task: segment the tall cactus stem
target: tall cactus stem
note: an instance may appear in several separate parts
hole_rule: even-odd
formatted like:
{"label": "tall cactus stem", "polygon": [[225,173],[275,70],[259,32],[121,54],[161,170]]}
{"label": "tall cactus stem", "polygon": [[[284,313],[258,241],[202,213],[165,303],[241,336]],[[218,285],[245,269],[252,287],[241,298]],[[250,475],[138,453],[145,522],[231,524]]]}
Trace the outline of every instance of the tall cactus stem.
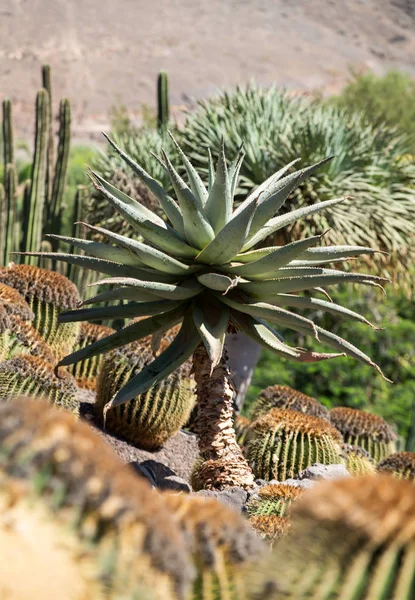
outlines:
{"label": "tall cactus stem", "polygon": [[18,234],[17,201],[17,177],[15,165],[10,163],[6,165],[4,181],[5,197],[5,222],[3,254],[3,264],[7,264],[11,260],[10,253],[19,248],[15,245],[18,238]]}
{"label": "tall cactus stem", "polygon": [[12,117],[12,104],[10,99],[5,99],[3,102],[3,122],[2,126],[3,132],[3,142],[4,164],[4,170],[5,172],[6,165],[14,162],[13,132]]}
{"label": "tall cactus stem", "polygon": [[[51,232],[58,234],[60,233],[62,211],[62,202],[64,194],[69,156],[71,132],[71,113],[69,100],[65,98],[60,102],[59,117],[60,126],[59,129],[59,137],[57,155],[54,174],[51,200],[50,205],[50,215],[51,213],[50,224]],[[56,244],[52,244],[54,250],[57,249]]]}
{"label": "tall cactus stem", "polygon": [[[88,190],[86,186],[78,185],[73,204],[73,212],[70,220],[72,224],[72,237],[79,237],[79,230],[80,226],[79,224],[82,219],[84,204],[88,196]],[[82,276],[87,274],[85,270],[81,270],[74,265],[68,265],[67,276],[69,278],[79,287]],[[71,246],[70,253],[74,252],[74,247]]]}
{"label": "tall cactus stem", "polygon": [[[45,199],[45,190],[47,159],[49,123],[49,102],[48,93],[44,88],[38,92],[36,100],[36,119],[35,148],[31,175],[30,210],[28,216],[28,226],[26,251],[35,251],[39,250],[42,234],[43,214]],[[32,257],[29,260],[29,264],[35,264],[36,258]]]}
{"label": "tall cactus stem", "polygon": [[53,177],[54,148],[53,127],[52,89],[51,80],[51,72],[50,65],[46,64],[42,66],[42,87],[48,92],[50,111],[49,109],[48,128],[49,128],[48,135],[47,165],[46,170],[45,195],[45,215],[46,219],[49,219],[50,213],[50,203],[52,195]]}
{"label": "tall cactus stem", "polygon": [[169,119],[169,96],[168,81],[168,77],[166,72],[163,71],[158,74],[157,91],[158,116],[157,120],[159,129],[166,129],[168,125]]}

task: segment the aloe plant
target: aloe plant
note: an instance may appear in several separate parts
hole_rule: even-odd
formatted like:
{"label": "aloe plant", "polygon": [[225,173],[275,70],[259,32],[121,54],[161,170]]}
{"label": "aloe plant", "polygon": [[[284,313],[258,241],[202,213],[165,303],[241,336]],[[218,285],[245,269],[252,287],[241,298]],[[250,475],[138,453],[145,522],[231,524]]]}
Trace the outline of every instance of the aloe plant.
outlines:
{"label": "aloe plant", "polygon": [[[371,248],[355,246],[321,246],[323,235],[316,235],[278,247],[258,247],[268,236],[295,222],[341,203],[345,198],[336,198],[275,216],[296,187],[329,159],[289,174],[292,162],[269,178],[236,208],[233,199],[245,153],[241,147],[231,164],[227,164],[223,142],[216,170],[210,158],[207,186],[173,139],[175,147],[181,158],[190,185],[180,176],[163,150],[158,160],[170,179],[174,197],[116,145],[109,140],[113,148],[156,197],[165,213],[167,222],[107,182],[97,172],[90,172],[93,183],[106,199],[134,228],[136,235],[132,239],[103,228],[87,225],[90,231],[102,235],[106,242],[51,235],[53,239],[84,251],[84,256],[61,253],[27,253],[31,256],[48,257],[109,275],[95,284],[115,286],[84,301],[84,305],[97,304],[111,300],[130,301],[122,306],[84,308],[61,315],[62,323],[120,317],[146,317],[99,341],[64,358],[59,364],[69,365],[150,335],[158,335],[181,322],[181,328],[172,343],[113,396],[105,407],[104,414],[143,393],[175,371],[184,362],[192,356],[197,387],[198,411],[196,426],[203,463],[198,474],[210,488],[219,488],[233,485],[252,486],[254,479],[237,443],[233,426],[233,392],[224,344],[227,330],[241,330],[261,345],[272,350],[276,355],[302,362],[318,361],[348,355],[381,372],[371,359],[352,344],[290,309],[326,311],[371,325],[364,317],[344,307],[321,298],[322,288],[339,283],[358,283],[380,287],[385,279],[370,274],[346,272],[326,266],[332,262],[375,253]],[[283,326],[305,335],[310,335],[336,351],[332,353],[311,351],[287,344],[277,330],[278,326]],[[308,296],[298,295],[307,290]]]}

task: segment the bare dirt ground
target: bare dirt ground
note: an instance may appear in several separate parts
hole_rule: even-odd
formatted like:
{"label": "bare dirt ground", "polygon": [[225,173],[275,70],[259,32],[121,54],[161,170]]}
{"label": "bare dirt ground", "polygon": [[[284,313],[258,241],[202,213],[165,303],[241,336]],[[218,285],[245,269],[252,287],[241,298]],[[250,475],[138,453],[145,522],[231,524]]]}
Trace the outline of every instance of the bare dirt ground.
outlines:
{"label": "bare dirt ground", "polygon": [[53,67],[55,102],[66,94],[72,101],[77,136],[91,135],[107,124],[109,108],[118,101],[139,115],[142,103],[154,105],[156,74],[164,68],[170,75],[172,103],[179,107],[191,98],[202,98],[219,89],[254,79],[263,85],[275,82],[300,90],[319,88],[329,92],[338,90],[347,79],[351,67],[359,69],[371,68],[380,73],[391,67],[406,70],[415,75],[415,0],[0,0],[0,97],[11,96],[15,102],[15,113],[20,134],[30,132],[35,93],[39,86],[41,64],[47,62]]}

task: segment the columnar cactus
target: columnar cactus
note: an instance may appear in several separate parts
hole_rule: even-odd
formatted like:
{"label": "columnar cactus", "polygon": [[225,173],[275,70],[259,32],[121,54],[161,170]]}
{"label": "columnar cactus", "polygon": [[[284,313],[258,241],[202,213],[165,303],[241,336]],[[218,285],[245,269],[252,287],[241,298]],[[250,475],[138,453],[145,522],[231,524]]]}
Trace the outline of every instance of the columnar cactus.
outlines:
{"label": "columnar cactus", "polygon": [[308,466],[316,462],[325,464],[340,463],[340,445],[342,441],[341,435],[327,420],[303,414],[297,411],[282,409],[271,409],[267,414],[253,423],[250,429],[247,450],[247,457],[256,477],[268,480],[275,479],[281,482],[292,477]]}
{"label": "columnar cactus", "polygon": [[74,378],[64,369],[60,369],[57,376],[52,366],[41,358],[27,354],[22,354],[0,363],[0,404],[11,400],[18,395],[37,395],[48,399],[55,407],[66,410],[78,415],[79,411],[79,401],[77,395],[77,388]]}
{"label": "columnar cactus", "polygon": [[[0,548],[3,544],[5,515],[17,522],[17,530],[40,517],[45,517],[38,533],[47,532],[44,521],[57,539],[59,531],[64,530],[63,546],[55,548],[57,555],[71,564],[74,581],[66,577],[69,590],[62,583],[57,596],[83,600],[87,598],[112,600],[129,599],[180,600],[185,598],[191,574],[188,557],[182,535],[159,495],[152,491],[150,486],[122,464],[109,447],[88,425],[75,419],[73,415],[56,411],[39,399],[20,398],[0,407],[0,479],[7,480],[2,489],[14,483],[24,491],[15,498],[15,503],[5,504],[1,493],[2,518],[0,525]],[[38,535],[23,557],[31,564],[32,555],[43,549],[51,540]],[[48,581],[61,573],[60,569],[55,573],[56,560],[52,560],[48,577],[42,564],[43,589],[48,589]],[[20,582],[11,582],[9,576],[6,589],[20,589]],[[52,598],[55,587],[52,581],[50,590],[43,598]],[[24,519],[28,513],[29,521],[18,525],[19,518]],[[14,564],[9,564],[8,573],[13,573]],[[31,573],[31,565],[26,563],[27,573]],[[4,589],[4,583],[0,578],[0,589]],[[40,562],[33,556],[34,565]]]}
{"label": "columnar cactus", "polygon": [[7,268],[0,268],[0,281],[16,289],[24,298],[35,315],[33,325],[43,337],[49,346],[56,359],[59,359],[75,346],[79,332],[79,323],[60,324],[58,318],[61,311],[65,309],[75,308],[80,301],[77,287],[61,274],[46,270],[35,266],[10,264]]}
{"label": "columnar cactus", "polygon": [[389,473],[400,479],[404,479],[415,480],[415,453],[411,452],[399,452],[390,455],[378,464],[377,468],[378,472],[385,473]]}
{"label": "columnar cactus", "polygon": [[375,462],[377,463],[396,451],[396,435],[388,424],[379,416],[359,410],[345,407],[335,407],[330,412],[330,419],[333,425],[340,431],[344,438],[345,443],[361,447],[368,452]]}
{"label": "columnar cactus", "polygon": [[[102,360],[102,356],[96,356],[85,360],[70,366],[69,370],[74,376],[79,387],[93,391],[95,390],[97,382],[97,378]],[[81,324],[77,343],[75,350],[82,348],[115,332],[112,328],[100,325],[85,322]]]}
{"label": "columnar cactus", "polygon": [[260,563],[264,549],[259,538],[255,534],[241,515],[215,499],[169,493],[164,496],[166,503],[175,516],[188,543],[189,552],[193,556],[197,574],[192,593],[187,600],[247,600],[248,598],[261,597],[251,595],[252,575]]}
{"label": "columnar cactus", "polygon": [[169,95],[168,80],[168,76],[166,72],[163,71],[158,74],[157,89],[157,122],[159,129],[165,129],[168,127],[169,117]]}
{"label": "columnar cactus", "polygon": [[415,496],[412,482],[396,480],[387,475],[367,476],[348,478],[330,482],[323,482],[308,492],[293,506],[291,534],[276,545],[270,563],[270,568],[280,586],[280,597],[289,600],[327,599],[380,600],[413,600],[415,590]]}
{"label": "columnar cactus", "polygon": [[290,409],[321,418],[329,419],[329,410],[315,399],[287,386],[274,385],[268,387],[261,391],[257,399],[252,406],[251,419],[255,420],[264,415],[272,408]]}
{"label": "columnar cactus", "polygon": [[374,462],[369,453],[361,447],[348,444],[341,444],[341,459],[349,473],[353,476],[358,476],[371,473],[376,474],[376,467]]}
{"label": "columnar cactus", "polygon": [[247,511],[250,516],[269,516],[286,517],[291,504],[301,496],[304,491],[302,488],[280,483],[275,484],[269,484],[260,488],[256,496],[250,499],[246,506]]}
{"label": "columnar cactus", "polygon": [[[129,401],[108,411],[105,416],[105,428],[138,447],[151,450],[161,446],[186,423],[195,404],[194,382],[190,377],[190,364],[185,362],[178,370],[154,385],[144,393]],[[151,337],[135,342],[109,353],[103,357],[98,377],[97,388],[96,412],[100,422],[104,423],[104,409],[106,405],[122,386],[126,384],[154,359]],[[161,341],[162,350],[166,347],[166,341]]]}

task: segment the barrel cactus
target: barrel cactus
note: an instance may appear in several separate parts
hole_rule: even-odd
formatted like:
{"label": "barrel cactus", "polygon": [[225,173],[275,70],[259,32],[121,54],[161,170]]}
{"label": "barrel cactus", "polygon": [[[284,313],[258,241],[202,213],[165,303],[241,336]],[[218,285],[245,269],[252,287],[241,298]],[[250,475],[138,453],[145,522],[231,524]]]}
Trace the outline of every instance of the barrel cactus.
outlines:
{"label": "barrel cactus", "polygon": [[269,484],[260,488],[257,494],[249,500],[246,506],[246,510],[250,516],[269,516],[286,517],[291,504],[299,498],[305,489],[281,483]]}
{"label": "barrel cactus", "polygon": [[389,473],[400,479],[404,479],[415,480],[415,453],[411,452],[399,452],[390,455],[378,464],[377,468],[378,472],[385,473]]}
{"label": "barrel cactus", "polygon": [[[4,506],[1,490],[2,520],[0,527],[0,548],[4,537],[5,511],[17,520],[29,514],[29,522],[44,517],[38,533],[47,532],[44,521],[56,539],[61,530],[65,535],[62,545],[55,548],[57,556],[63,554],[78,582],[66,581],[73,595],[65,588],[56,595],[82,600],[86,598],[115,600],[131,598],[162,600],[184,600],[192,573],[189,564],[189,559],[181,533],[159,495],[152,491],[150,486],[122,464],[103,439],[85,423],[76,420],[73,415],[56,411],[41,399],[20,398],[0,407],[0,478],[2,490],[13,483],[24,492],[16,496],[14,504]],[[38,536],[31,544],[32,553],[42,552],[43,546],[52,540]],[[43,564],[42,573],[45,589],[50,578],[56,575],[54,570],[46,578]],[[44,598],[52,598],[53,584]],[[7,585],[13,590],[14,582],[9,579]],[[52,553],[50,569],[56,564]],[[27,573],[31,573],[31,565],[26,564]],[[31,562],[27,551],[24,557]],[[15,514],[21,504],[23,510]]]}
{"label": "barrel cactus", "polygon": [[[273,544],[276,540],[284,537],[288,534],[290,527],[290,520],[285,517],[281,517],[273,515],[254,515],[249,518],[249,522],[252,527],[261,537],[263,539]],[[272,598],[271,594],[270,596],[264,598]]]}
{"label": "barrel cactus", "polygon": [[78,304],[80,299],[76,286],[61,274],[34,266],[11,264],[9,266],[0,269],[0,281],[17,290],[25,299],[34,314],[33,325],[46,341],[56,359],[61,359],[68,351],[73,349],[77,340],[79,329],[79,323],[60,324],[58,318],[59,314],[62,310],[75,308]]}
{"label": "barrel cactus", "polygon": [[79,410],[78,390],[74,378],[62,367],[56,375],[52,365],[38,357],[27,354],[22,354],[0,363],[0,403],[9,401],[18,395],[37,395],[48,399],[50,403],[59,408],[67,410],[78,416]]}
{"label": "barrel cactus", "polygon": [[235,432],[237,441],[240,446],[243,447],[245,443],[247,434],[251,423],[251,420],[239,414],[235,416],[234,425]]}
{"label": "barrel cactus", "polygon": [[270,409],[275,408],[287,409],[299,411],[310,415],[322,418],[329,419],[329,413],[328,409],[315,399],[287,386],[273,385],[262,390],[252,407],[251,414],[251,419],[255,420],[267,413]]}
{"label": "barrel cactus", "polygon": [[281,597],[291,600],[321,599],[386,600],[410,600],[414,598],[415,586],[415,496],[412,482],[396,480],[384,475],[355,477],[329,482],[323,482],[308,492],[293,507],[290,535],[276,545],[270,561],[270,568],[281,588]]}
{"label": "barrel cactus", "polygon": [[360,447],[347,444],[341,444],[341,458],[351,476],[358,476],[371,473],[376,474],[376,467],[373,460],[367,451]]}
{"label": "barrel cactus", "polygon": [[[97,378],[102,360],[102,356],[100,355],[79,362],[70,366],[69,370],[75,378],[79,387],[85,389],[92,391],[96,390]],[[112,328],[102,325],[83,322],[80,327],[79,335],[75,349],[80,349],[115,332]]]}
{"label": "barrel cactus", "polygon": [[265,549],[259,539],[242,516],[216,499],[170,493],[165,495],[165,501],[175,516],[188,543],[189,552],[194,558],[197,574],[189,600],[211,599],[216,600],[247,600],[255,597],[251,591],[252,573],[258,567]]}
{"label": "barrel cactus", "polygon": [[25,299],[17,290],[10,286],[2,283],[0,283],[0,302],[4,307],[8,314],[13,317],[17,317],[24,321],[33,321],[34,315]]}
{"label": "barrel cactus", "polygon": [[[194,383],[190,376],[190,365],[186,362],[166,378],[154,385],[144,393],[108,411],[105,416],[105,426],[107,430],[125,439],[129,442],[141,448],[152,450],[160,447],[187,422],[195,403]],[[99,421],[104,423],[104,410],[106,405],[122,386],[126,384],[154,359],[150,337],[109,352],[103,359],[99,373],[97,385],[96,413]],[[161,343],[162,350],[167,343],[164,339]]]}
{"label": "barrel cactus", "polygon": [[283,409],[271,409],[267,414],[253,423],[250,429],[247,451],[248,461],[257,477],[267,480],[275,479],[279,481],[283,481],[294,476],[308,466],[316,462],[324,464],[340,463],[340,445],[342,441],[341,435],[327,420],[294,411]]}
{"label": "barrel cactus", "polygon": [[[289,174],[296,161],[282,168],[251,193],[239,206],[234,205],[234,195],[244,155],[242,146],[231,164],[227,164],[223,141],[215,171],[211,159],[207,187],[173,138],[172,143],[186,173],[189,186],[174,167],[167,154],[162,150],[158,162],[170,181],[171,194],[114,143],[110,141],[113,148],[156,197],[166,216],[166,221],[109,183],[96,172],[90,174],[96,188],[134,229],[134,237],[127,237],[104,228],[87,225],[90,231],[102,235],[107,243],[57,236],[50,238],[84,251],[85,255],[57,253],[39,253],[44,258],[50,258],[97,271],[110,276],[94,284],[116,286],[84,301],[87,305],[112,300],[130,301],[126,306],[84,308],[61,315],[63,323],[114,317],[148,317],[62,359],[59,363],[64,366],[163,331],[179,323],[182,327],[173,342],[149,364],[142,369],[107,401],[105,413],[141,395],[170,375],[192,356],[198,399],[198,414],[195,428],[198,435],[201,456],[208,464],[209,486],[216,488],[238,485],[248,488],[255,481],[238,445],[233,428],[233,390],[224,347],[227,330],[241,330],[262,346],[283,357],[303,362],[317,361],[347,355],[381,371],[370,358],[349,342],[315,324],[312,319],[288,309],[325,311],[371,325],[362,315],[319,297],[322,288],[339,283],[358,283],[379,287],[385,280],[376,276],[328,268],[328,264],[376,252],[370,248],[351,246],[321,246],[323,233],[281,246],[259,247],[266,238],[299,220],[340,204],[345,197],[315,203],[275,216],[296,187],[328,160]],[[321,352],[288,345],[274,327],[286,327],[304,335],[310,335],[336,352]]]}
{"label": "barrel cactus", "polygon": [[344,438],[345,443],[361,447],[368,452],[375,462],[377,463],[396,451],[396,435],[388,424],[379,416],[356,409],[345,407],[335,407],[330,412],[330,419],[332,424],[340,431]]}

